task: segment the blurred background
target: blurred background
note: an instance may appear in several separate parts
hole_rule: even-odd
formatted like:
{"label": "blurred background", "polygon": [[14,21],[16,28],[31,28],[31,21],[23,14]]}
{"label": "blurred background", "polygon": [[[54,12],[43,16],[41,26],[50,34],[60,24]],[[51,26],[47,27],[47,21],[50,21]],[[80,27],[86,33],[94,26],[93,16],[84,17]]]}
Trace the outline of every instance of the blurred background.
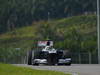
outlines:
{"label": "blurred background", "polygon": [[27,54],[28,50],[35,49],[37,49],[37,41],[45,40],[49,39],[53,41],[54,41],[54,46],[56,49],[69,50],[71,51],[72,57],[72,63],[80,64],[78,63],[85,64],[94,64],[98,63],[97,48],[97,15],[96,17],[97,11],[97,1],[95,0],[0,0],[0,62],[19,64],[20,63],[27,63]]}

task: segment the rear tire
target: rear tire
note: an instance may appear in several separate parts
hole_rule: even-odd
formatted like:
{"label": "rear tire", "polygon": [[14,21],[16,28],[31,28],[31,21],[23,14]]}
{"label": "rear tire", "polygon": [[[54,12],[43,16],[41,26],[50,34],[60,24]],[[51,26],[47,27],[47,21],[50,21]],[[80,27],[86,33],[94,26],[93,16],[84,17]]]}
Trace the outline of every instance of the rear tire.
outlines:
{"label": "rear tire", "polygon": [[28,65],[32,65],[32,51],[33,50],[29,51],[28,56]]}

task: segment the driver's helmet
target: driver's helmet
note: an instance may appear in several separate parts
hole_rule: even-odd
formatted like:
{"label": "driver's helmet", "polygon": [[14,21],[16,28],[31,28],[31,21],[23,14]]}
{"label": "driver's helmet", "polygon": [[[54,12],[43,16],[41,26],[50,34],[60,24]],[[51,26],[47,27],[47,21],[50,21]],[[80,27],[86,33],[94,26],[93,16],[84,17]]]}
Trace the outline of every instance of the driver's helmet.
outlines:
{"label": "driver's helmet", "polygon": [[46,46],[46,50],[52,50],[52,47],[50,46]]}

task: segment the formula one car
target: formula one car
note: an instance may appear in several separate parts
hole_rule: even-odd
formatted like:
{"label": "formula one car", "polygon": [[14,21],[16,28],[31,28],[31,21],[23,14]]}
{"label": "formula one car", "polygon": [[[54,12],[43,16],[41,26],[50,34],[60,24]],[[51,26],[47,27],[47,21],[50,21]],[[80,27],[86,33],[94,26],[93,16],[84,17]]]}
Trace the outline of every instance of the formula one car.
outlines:
{"label": "formula one car", "polygon": [[50,47],[48,43],[47,44],[43,49],[39,50],[33,50],[29,51],[28,58],[28,65],[37,65],[41,64],[50,65],[71,65],[71,56],[69,52],[67,51],[62,50],[58,50],[54,49],[51,45]]}

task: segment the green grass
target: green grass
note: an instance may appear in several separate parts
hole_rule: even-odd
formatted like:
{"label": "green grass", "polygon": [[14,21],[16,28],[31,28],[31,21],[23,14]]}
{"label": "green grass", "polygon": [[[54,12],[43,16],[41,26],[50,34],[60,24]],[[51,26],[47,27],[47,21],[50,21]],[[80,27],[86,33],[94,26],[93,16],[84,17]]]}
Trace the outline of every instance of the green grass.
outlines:
{"label": "green grass", "polygon": [[36,70],[28,68],[22,67],[17,67],[12,65],[6,64],[0,64],[0,75],[72,75],[70,74],[65,74],[61,72],[51,71],[40,70]]}

